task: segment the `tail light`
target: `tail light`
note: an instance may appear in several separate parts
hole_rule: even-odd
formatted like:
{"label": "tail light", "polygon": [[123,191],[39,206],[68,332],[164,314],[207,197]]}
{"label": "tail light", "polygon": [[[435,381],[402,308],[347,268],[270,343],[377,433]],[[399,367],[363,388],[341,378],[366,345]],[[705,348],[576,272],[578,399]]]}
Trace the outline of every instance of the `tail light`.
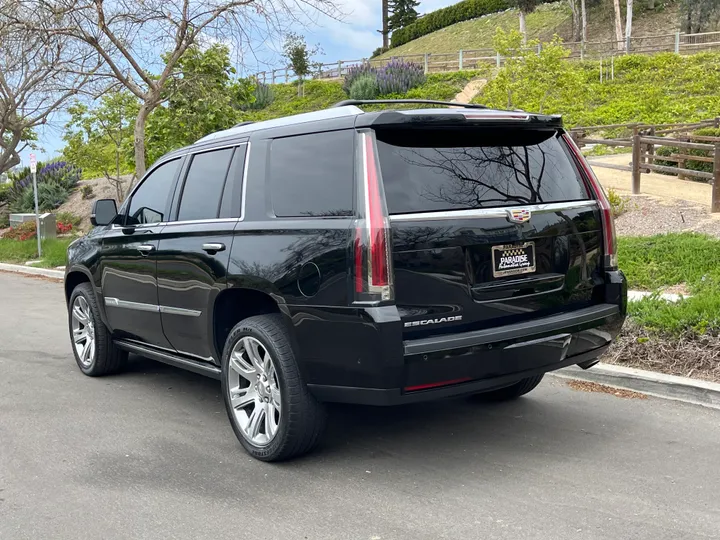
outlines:
{"label": "tail light", "polygon": [[394,300],[393,273],[391,259],[391,232],[386,205],[374,137],[370,130],[359,133],[358,142],[359,187],[358,206],[360,216],[356,224],[353,254],[354,258],[354,284],[355,302],[372,304]]}
{"label": "tail light", "polygon": [[604,263],[605,270],[615,270],[618,268],[616,236],[612,209],[607,197],[601,185],[589,164],[575,143],[569,135],[565,133],[563,137],[581,169],[594,194],[600,208],[603,231]]}

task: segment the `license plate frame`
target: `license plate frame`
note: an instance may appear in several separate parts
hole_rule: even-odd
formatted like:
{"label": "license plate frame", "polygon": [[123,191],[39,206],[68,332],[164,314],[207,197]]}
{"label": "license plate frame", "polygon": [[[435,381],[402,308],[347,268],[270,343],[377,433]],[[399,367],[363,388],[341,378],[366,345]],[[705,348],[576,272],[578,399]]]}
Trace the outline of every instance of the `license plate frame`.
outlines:
{"label": "license plate frame", "polygon": [[[521,244],[508,244],[492,246],[492,261],[493,277],[495,278],[532,273],[536,271],[535,242],[525,242]],[[508,257],[514,257],[517,259],[508,260]]]}

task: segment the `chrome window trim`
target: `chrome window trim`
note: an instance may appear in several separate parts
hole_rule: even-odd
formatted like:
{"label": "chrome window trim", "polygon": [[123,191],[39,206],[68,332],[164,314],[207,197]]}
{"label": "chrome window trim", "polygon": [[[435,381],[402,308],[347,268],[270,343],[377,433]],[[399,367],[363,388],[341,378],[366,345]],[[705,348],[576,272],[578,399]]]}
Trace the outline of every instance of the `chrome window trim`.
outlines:
{"label": "chrome window trim", "polygon": [[235,223],[239,221],[239,218],[212,218],[208,219],[187,220],[168,222],[163,225],[168,226],[183,225],[192,224],[201,224],[224,223]]}
{"label": "chrome window trim", "polygon": [[389,215],[390,221],[428,221],[454,219],[497,218],[506,218],[508,215],[508,211],[525,209],[530,210],[531,214],[553,213],[563,211],[583,208],[596,207],[598,203],[595,199],[579,201],[539,204],[522,206],[516,205],[504,207],[464,210],[429,212]]}
{"label": "chrome window trim", "polygon": [[106,297],[104,300],[106,306],[115,307],[140,311],[161,313],[197,317],[201,315],[203,311],[169,306],[164,306],[123,300],[113,297]]}

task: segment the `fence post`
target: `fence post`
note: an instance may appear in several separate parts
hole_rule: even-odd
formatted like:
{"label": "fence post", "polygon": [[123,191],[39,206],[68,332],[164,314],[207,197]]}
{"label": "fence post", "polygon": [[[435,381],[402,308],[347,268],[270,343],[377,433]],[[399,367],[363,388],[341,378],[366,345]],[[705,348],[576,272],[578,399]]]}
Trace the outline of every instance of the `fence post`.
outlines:
{"label": "fence post", "polygon": [[584,41],[581,42],[580,51],[580,60],[583,61],[584,61],[585,43]]}
{"label": "fence post", "polygon": [[275,70],[273,69],[271,73],[271,76],[272,84],[274,84],[276,83],[276,79]]}
{"label": "fence post", "polygon": [[424,56],[424,72],[426,75],[429,71],[429,53],[425,53]]}
{"label": "fence post", "polygon": [[459,51],[459,55],[458,59],[459,63],[459,70],[463,70],[463,51],[461,48]]}
{"label": "fence post", "polygon": [[641,147],[639,129],[638,124],[633,127],[632,168],[632,194],[636,195],[640,193],[640,184],[641,174],[640,161]]}
{"label": "fence post", "polygon": [[[655,155],[654,144],[649,144],[646,146],[647,150],[647,154],[653,156]],[[655,126],[651,126],[649,130],[649,136],[654,137],[655,137],[655,130],[656,130]],[[655,159],[648,159],[647,161],[650,163],[655,163]]]}
{"label": "fence post", "polygon": [[497,52],[496,55],[496,67],[499,68],[500,68],[501,64],[501,59],[500,52]]}
{"label": "fence post", "polygon": [[542,49],[542,44],[540,43],[538,43],[537,52],[538,56],[540,56]]}
{"label": "fence post", "polygon": [[342,77],[342,66],[343,62],[344,61],[340,60],[338,62],[338,77]]}
{"label": "fence post", "polygon": [[287,83],[289,80],[289,71],[287,67],[285,69],[285,82]]}
{"label": "fence post", "polygon": [[711,213],[720,212],[720,143],[715,143],[714,152],[713,184],[712,193]]}
{"label": "fence post", "polygon": [[679,54],[680,50],[680,33],[678,30],[675,35],[675,51],[673,51],[677,54]]}
{"label": "fence post", "polygon": [[714,122],[714,126],[716,129],[720,129],[720,117],[715,117]]}

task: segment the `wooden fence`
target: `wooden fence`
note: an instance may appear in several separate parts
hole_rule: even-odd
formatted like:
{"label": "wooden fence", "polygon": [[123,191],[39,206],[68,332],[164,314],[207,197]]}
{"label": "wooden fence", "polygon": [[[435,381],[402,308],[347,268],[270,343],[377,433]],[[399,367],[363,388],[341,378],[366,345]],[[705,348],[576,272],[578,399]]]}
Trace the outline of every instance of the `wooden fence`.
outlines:
{"label": "wooden fence", "polygon": [[[720,128],[720,116],[713,119],[692,123],[648,125],[644,124],[620,124],[573,128],[570,132],[573,138],[580,147],[591,145],[602,145],[614,147],[627,147],[632,149],[632,160],[630,165],[621,165],[590,159],[589,163],[593,166],[632,172],[632,194],[641,194],[641,173],[656,172],[678,176],[680,178],[695,178],[708,181],[712,184],[711,212],[720,212],[720,137],[702,136],[692,134],[695,130],[706,127]],[[686,164],[691,161],[713,163],[712,172],[689,169]],[[625,131],[628,135],[615,138],[603,138],[590,136],[597,131]],[[660,147],[671,148],[675,151],[669,155],[658,155],[655,149]],[[686,150],[700,150],[708,155],[692,155]],[[677,167],[657,163],[666,162],[677,163]]]}
{"label": "wooden fence", "polygon": [[[599,60],[605,63],[606,78],[613,78],[614,57],[627,54],[626,50],[631,53],[649,55],[664,52],[673,52],[679,54],[689,54],[706,51],[720,50],[720,32],[712,32],[693,34],[678,33],[632,38],[627,42],[608,41],[602,42],[567,42],[562,45],[570,50],[570,59],[579,60]],[[450,53],[422,53],[410,55],[401,55],[380,59],[339,60],[335,62],[316,65],[312,77],[318,79],[339,78],[345,76],[350,68],[367,63],[376,67],[380,67],[394,60],[416,63],[423,66],[426,73],[447,72],[491,66],[498,67],[502,66],[504,59],[494,48],[462,50]],[[290,82],[298,78],[291,68],[286,67],[257,73],[253,76],[263,83],[275,83]]]}

